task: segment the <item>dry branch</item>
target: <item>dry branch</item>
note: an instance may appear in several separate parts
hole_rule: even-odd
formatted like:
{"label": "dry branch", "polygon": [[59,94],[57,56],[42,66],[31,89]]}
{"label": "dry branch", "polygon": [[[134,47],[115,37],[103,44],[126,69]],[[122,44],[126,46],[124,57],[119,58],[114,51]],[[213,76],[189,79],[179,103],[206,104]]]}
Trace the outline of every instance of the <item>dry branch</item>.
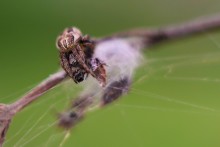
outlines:
{"label": "dry branch", "polygon": [[[220,29],[220,15],[216,15],[210,17],[202,18],[178,25],[172,25],[167,27],[156,29],[150,29],[146,28],[140,29],[136,29],[128,31],[116,33],[110,36],[105,37],[96,40],[96,44],[101,42],[109,39],[122,38],[130,38],[137,37],[141,39],[144,44],[145,47],[156,44],[162,41],[176,39],[182,37],[184,37],[216,29]],[[7,104],[0,104],[0,147],[2,146],[8,129],[11,121],[14,115],[30,104],[32,102],[38,98],[43,94],[55,86],[60,83],[67,77],[65,72],[63,71],[59,71],[43,81],[33,89],[15,102],[11,104],[5,105]]]}
{"label": "dry branch", "polygon": [[117,38],[123,38],[136,37],[140,37],[145,42],[143,42],[146,48],[150,45],[158,44],[162,41],[177,39],[182,37],[186,37],[192,35],[200,34],[209,31],[220,29],[220,14],[216,15],[213,15],[213,16],[197,18],[197,19],[180,24],[176,25],[169,25],[165,27],[152,29],[154,28],[141,28],[129,30],[128,31],[118,32],[106,37],[100,39],[96,41],[100,42],[108,39]]}
{"label": "dry branch", "polygon": [[60,71],[56,73],[48,77],[48,78],[44,80],[38,85],[29,92],[22,97],[20,99],[13,103],[8,105],[2,104],[0,104],[0,143],[0,147],[1,147],[4,141],[7,130],[9,127],[11,120],[16,113],[17,113],[27,106],[32,102],[38,98],[40,96],[49,90],[54,87],[66,78],[66,74],[64,71]]}

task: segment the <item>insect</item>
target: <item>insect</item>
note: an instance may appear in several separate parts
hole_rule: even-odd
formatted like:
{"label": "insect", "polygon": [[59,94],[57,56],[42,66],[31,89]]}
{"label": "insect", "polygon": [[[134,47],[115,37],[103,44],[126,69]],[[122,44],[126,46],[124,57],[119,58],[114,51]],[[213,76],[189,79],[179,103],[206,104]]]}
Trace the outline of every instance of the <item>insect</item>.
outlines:
{"label": "insect", "polygon": [[82,34],[78,28],[72,27],[73,28],[68,28],[64,30],[62,34],[57,38],[57,42],[56,43],[59,50],[61,66],[74,81],[76,83],[82,82],[83,81],[87,78],[89,74],[96,78],[103,87],[106,85],[106,72],[104,66],[105,64],[98,59],[92,57],[94,51],[95,45],[95,44],[90,38],[88,35],[82,36]]}

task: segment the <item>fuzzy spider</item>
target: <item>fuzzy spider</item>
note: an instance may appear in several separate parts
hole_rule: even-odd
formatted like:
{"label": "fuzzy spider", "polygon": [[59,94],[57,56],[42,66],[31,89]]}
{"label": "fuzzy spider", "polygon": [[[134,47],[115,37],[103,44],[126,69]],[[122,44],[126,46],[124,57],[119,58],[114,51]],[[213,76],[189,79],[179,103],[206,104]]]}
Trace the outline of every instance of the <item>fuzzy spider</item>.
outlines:
{"label": "fuzzy spider", "polygon": [[[58,37],[57,42],[57,46],[59,49],[61,65],[68,75],[77,83],[82,81],[87,78],[89,74],[96,78],[99,82],[102,87],[101,89],[99,84],[98,86],[96,81],[92,80],[91,78],[86,81],[85,88],[83,94],[74,100],[70,108],[65,112],[58,115],[59,119],[59,125],[64,128],[68,129],[72,127],[82,119],[87,110],[94,106],[104,106],[113,102],[123,94],[127,92],[131,83],[131,79],[134,69],[138,64],[139,55],[139,51],[135,50],[134,47],[125,40],[119,39],[108,41],[101,43],[96,43],[91,40],[88,35],[82,36],[81,32],[76,28],[71,28],[65,29],[63,33]],[[104,66],[106,62],[108,66]]]}
{"label": "fuzzy spider", "polygon": [[95,45],[88,35],[82,36],[82,34],[78,28],[72,27],[73,28],[68,28],[64,30],[62,34],[57,38],[57,48],[59,49],[61,66],[66,72],[74,81],[76,83],[77,83],[81,82],[87,78],[89,74],[96,78],[100,83],[104,87],[106,83],[106,75],[104,67],[105,64],[102,62],[97,58],[92,58],[92,57],[94,50]]}

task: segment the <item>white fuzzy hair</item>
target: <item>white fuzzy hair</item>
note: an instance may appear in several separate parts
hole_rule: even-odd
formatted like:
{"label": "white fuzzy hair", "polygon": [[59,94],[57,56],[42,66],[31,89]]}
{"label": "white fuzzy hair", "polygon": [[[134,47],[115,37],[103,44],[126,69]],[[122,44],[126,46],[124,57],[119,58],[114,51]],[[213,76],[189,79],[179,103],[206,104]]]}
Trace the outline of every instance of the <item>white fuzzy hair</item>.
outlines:
{"label": "white fuzzy hair", "polygon": [[104,68],[106,68],[107,75],[107,79],[110,80],[113,78],[116,80],[118,80],[125,77],[131,77],[133,73],[135,68],[139,65],[140,56],[140,52],[125,40],[121,39],[113,39],[115,40],[105,41],[97,45],[95,50],[94,57],[99,59],[108,65]]}
{"label": "white fuzzy hair", "polygon": [[[110,39],[112,40],[103,41],[96,46],[95,51],[93,57],[97,58],[106,64],[105,69],[106,69],[107,77],[107,87],[112,81],[117,81],[125,77],[131,79],[134,72],[140,63],[141,56],[139,48],[138,48],[131,44],[127,40],[123,39]],[[84,83],[85,85],[85,89],[82,95],[95,92],[102,93],[103,89],[99,85],[97,80],[90,76]]]}

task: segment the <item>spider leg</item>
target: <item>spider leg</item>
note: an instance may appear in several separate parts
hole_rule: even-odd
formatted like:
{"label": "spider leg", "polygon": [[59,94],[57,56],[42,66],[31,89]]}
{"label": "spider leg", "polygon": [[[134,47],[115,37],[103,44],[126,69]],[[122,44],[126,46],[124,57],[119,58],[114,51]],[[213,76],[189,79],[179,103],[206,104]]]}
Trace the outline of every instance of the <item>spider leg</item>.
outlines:
{"label": "spider leg", "polygon": [[87,47],[93,50],[95,46],[95,45],[94,41],[91,40],[89,35],[85,35],[84,37],[83,35],[81,42],[82,40],[82,45],[85,47]]}
{"label": "spider leg", "polygon": [[[85,71],[89,73],[94,77],[96,77],[96,76],[92,70],[88,68],[88,67],[85,62],[85,57],[83,52],[80,46],[78,45],[77,44],[76,49],[77,51],[80,56],[81,57],[76,56],[76,59],[85,70]],[[74,52],[75,52],[75,50],[71,50]]]}
{"label": "spider leg", "polygon": [[81,38],[82,42],[90,42],[90,40],[91,40],[89,35],[86,35],[82,36],[82,40]]}
{"label": "spider leg", "polygon": [[72,76],[72,72],[73,73],[70,65],[65,53],[61,53],[60,51],[60,57],[61,65],[66,72],[67,72],[69,76]]}
{"label": "spider leg", "polygon": [[104,93],[102,97],[101,98],[101,106],[104,106],[111,103],[119,98],[119,97],[128,92],[129,88],[131,84],[131,79],[128,77],[124,77],[117,81],[114,81],[108,86],[107,87],[104,91]]}

